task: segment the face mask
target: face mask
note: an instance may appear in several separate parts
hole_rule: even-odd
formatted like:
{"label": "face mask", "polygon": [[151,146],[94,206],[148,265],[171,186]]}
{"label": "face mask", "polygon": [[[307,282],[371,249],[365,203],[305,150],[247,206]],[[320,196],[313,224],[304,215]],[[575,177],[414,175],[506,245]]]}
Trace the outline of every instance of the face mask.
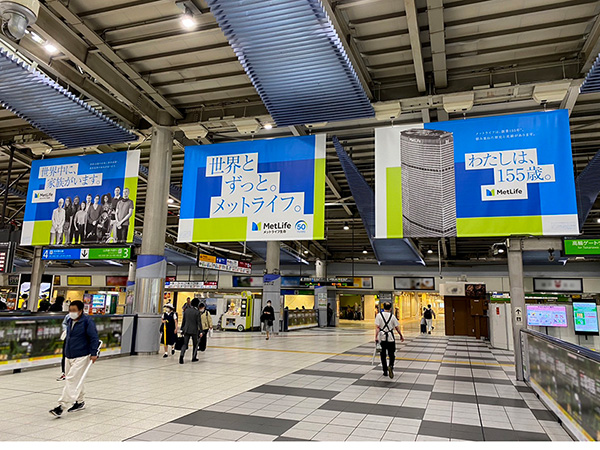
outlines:
{"label": "face mask", "polygon": [[69,315],[72,320],[77,320],[79,317],[79,313],[77,312],[69,312]]}

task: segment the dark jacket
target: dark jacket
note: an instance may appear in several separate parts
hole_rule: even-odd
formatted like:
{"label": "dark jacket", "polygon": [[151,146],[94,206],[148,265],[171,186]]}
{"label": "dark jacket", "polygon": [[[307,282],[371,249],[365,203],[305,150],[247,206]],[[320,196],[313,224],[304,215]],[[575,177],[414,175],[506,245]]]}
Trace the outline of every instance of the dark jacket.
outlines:
{"label": "dark jacket", "polygon": [[261,322],[273,322],[275,318],[274,309],[272,306],[265,306],[262,312],[261,318]]}
{"label": "dark jacket", "polygon": [[83,314],[75,323],[70,317],[67,321],[67,334],[64,346],[64,353],[65,357],[71,359],[91,355],[96,355],[99,347],[99,339],[96,327],[94,322],[87,314]]}
{"label": "dark jacket", "polygon": [[195,335],[199,334],[202,328],[201,323],[201,318],[200,313],[198,309],[194,307],[188,307],[183,314],[183,319],[181,329],[184,334],[188,334]]}

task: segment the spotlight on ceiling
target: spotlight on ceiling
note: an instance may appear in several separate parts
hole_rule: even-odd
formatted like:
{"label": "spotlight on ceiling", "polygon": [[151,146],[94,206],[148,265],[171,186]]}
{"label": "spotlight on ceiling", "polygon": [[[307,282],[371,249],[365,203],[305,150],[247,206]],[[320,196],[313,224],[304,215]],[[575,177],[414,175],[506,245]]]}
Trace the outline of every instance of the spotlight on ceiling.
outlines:
{"label": "spotlight on ceiling", "polygon": [[502,255],[506,253],[506,244],[504,243],[496,243],[492,245],[492,254],[495,256]]}
{"label": "spotlight on ceiling", "polygon": [[189,0],[176,0],[176,5],[182,10],[183,14],[181,18],[181,23],[184,28],[188,30],[194,29],[197,25],[196,17],[201,16],[202,12],[196,5],[193,1]]}
{"label": "spotlight on ceiling", "polygon": [[308,254],[309,252],[309,250],[304,250],[304,254]]}
{"label": "spotlight on ceiling", "polygon": [[434,253],[432,249],[430,247],[427,251],[428,254],[433,254]]}
{"label": "spotlight on ceiling", "polygon": [[270,130],[274,127],[273,126],[271,123],[267,123],[263,125],[263,128],[266,130]]}
{"label": "spotlight on ceiling", "polygon": [[174,202],[175,201],[171,198],[169,198],[168,201],[169,204],[173,204]]}
{"label": "spotlight on ceiling", "polygon": [[363,254],[367,254],[368,252],[366,247],[364,247],[362,251]]}
{"label": "spotlight on ceiling", "polygon": [[346,231],[350,229],[350,228],[347,222],[345,222],[343,227],[344,231],[345,229]]}
{"label": "spotlight on ceiling", "polygon": [[58,53],[58,48],[52,44],[50,43],[46,43],[44,46],[45,51],[49,54],[52,55],[54,55]]}
{"label": "spotlight on ceiling", "polygon": [[181,23],[184,28],[189,30],[193,29],[196,25],[196,22],[191,14],[187,13],[186,13],[182,16],[181,21]]}

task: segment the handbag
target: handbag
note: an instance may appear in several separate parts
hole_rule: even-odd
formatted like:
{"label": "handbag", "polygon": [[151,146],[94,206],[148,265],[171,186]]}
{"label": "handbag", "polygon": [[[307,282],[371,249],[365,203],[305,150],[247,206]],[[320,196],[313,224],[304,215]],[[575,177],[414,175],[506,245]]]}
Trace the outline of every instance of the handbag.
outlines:
{"label": "handbag", "polygon": [[175,347],[174,345],[175,350],[179,351],[182,349],[184,340],[183,336],[179,335],[178,335],[175,342]]}

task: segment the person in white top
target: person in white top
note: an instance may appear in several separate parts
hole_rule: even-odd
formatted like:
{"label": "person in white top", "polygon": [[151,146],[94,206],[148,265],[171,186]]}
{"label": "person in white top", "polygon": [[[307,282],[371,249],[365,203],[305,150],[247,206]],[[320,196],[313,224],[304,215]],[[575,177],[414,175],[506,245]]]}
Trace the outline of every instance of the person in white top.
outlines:
{"label": "person in white top", "polygon": [[[384,303],[384,311],[380,312],[375,319],[376,333],[375,341],[380,343],[381,347],[380,354],[383,372],[383,376],[389,376],[392,380],[394,376],[393,370],[394,366],[396,345],[395,346],[394,329],[398,332],[401,342],[404,342],[404,338],[401,332],[399,321],[391,312],[392,307],[391,303]],[[388,367],[387,358],[389,355],[389,369]]]}

